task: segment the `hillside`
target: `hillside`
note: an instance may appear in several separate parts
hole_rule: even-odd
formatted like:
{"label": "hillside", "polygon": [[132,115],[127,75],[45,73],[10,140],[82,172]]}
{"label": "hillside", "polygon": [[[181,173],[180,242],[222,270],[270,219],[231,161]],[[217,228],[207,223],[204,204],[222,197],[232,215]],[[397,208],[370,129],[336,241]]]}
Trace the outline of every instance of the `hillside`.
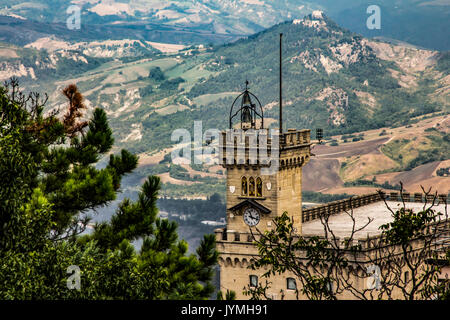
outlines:
{"label": "hillside", "polygon": [[[143,145],[138,149],[145,152],[149,144],[159,149],[170,144],[168,132],[180,126],[190,129],[190,125],[185,125],[186,121],[203,120],[204,127],[224,128],[226,121],[223,117],[237,93],[241,91],[246,78],[250,81],[250,88],[263,102],[266,117],[275,121],[277,112],[273,107],[278,104],[278,80],[277,61],[278,32],[284,32],[284,92],[287,127],[323,127],[327,134],[347,133],[385,126],[399,125],[407,122],[411,117],[448,108],[448,69],[437,70],[440,53],[396,46],[379,42],[369,41],[340,28],[327,18],[317,19],[310,17],[302,22],[296,21],[282,24],[256,35],[229,45],[208,49],[187,59],[180,55],[177,65],[166,71],[168,79],[180,77],[186,81],[179,86],[179,90],[160,92],[157,84],[153,84],[154,94],[148,97],[150,107],[156,110],[151,114],[149,109],[134,116],[144,117],[142,131],[144,138],[136,145]],[[136,118],[129,118],[124,114],[125,127],[130,127]],[[309,23],[324,23],[316,26]]]}
{"label": "hillside", "polygon": [[[408,46],[366,39],[340,27],[320,11],[303,18],[286,22],[244,39],[223,46],[184,46],[129,39],[79,42],[60,39],[56,36],[39,38],[23,47],[3,44],[0,50],[1,57],[0,74],[3,80],[16,74],[27,89],[50,93],[48,108],[58,108],[63,101],[60,91],[67,84],[76,83],[84,94],[90,110],[95,106],[105,108],[114,132],[116,148],[124,147],[140,155],[140,167],[133,183],[137,183],[148,174],[159,174],[164,184],[162,194],[173,197],[203,198],[214,193],[223,193],[224,170],[217,166],[204,166],[182,167],[168,163],[174,143],[170,139],[172,131],[179,128],[193,129],[193,120],[202,120],[203,130],[210,128],[224,129],[228,125],[226,115],[234,98],[242,89],[246,78],[250,81],[251,91],[257,95],[264,105],[266,122],[277,127],[278,83],[278,41],[280,32],[284,33],[284,102],[287,127],[310,128],[322,127],[328,139],[335,135],[351,137],[347,139],[335,139],[339,146],[328,146],[338,152],[354,139],[355,132],[374,131],[404,126],[413,126],[417,118],[432,113],[449,113],[449,55]],[[392,173],[415,168],[431,159],[423,158],[423,153],[434,148],[443,138],[421,138],[422,148],[411,147],[416,141],[386,143],[387,138],[379,136],[380,142],[370,142],[367,148],[358,148],[363,160],[359,161],[351,154],[348,159],[325,159],[317,164],[317,171],[326,170],[328,183],[315,179],[317,186],[307,186],[306,190],[339,193],[334,189],[389,169],[389,179],[379,180],[381,184],[393,177]],[[361,162],[369,163],[370,170],[362,169]],[[397,158],[400,151],[404,153],[402,162]],[[438,161],[450,158],[442,153]],[[344,169],[339,166],[342,162],[348,163]]]}
{"label": "hillside", "polygon": [[[34,48],[29,48],[0,43],[0,81],[4,81],[13,76],[20,78],[24,82],[33,85],[38,81],[39,84],[49,81],[53,81],[62,77],[73,76],[80,74],[94,68],[98,67],[110,59],[99,59],[96,57],[85,54],[79,50],[70,50],[54,52],[50,50],[38,50]],[[46,46],[38,49],[49,49]]]}
{"label": "hillside", "polygon": [[[413,44],[425,48],[436,50],[450,50],[450,40],[447,34],[450,27],[450,0],[439,0],[435,1],[425,0],[409,0],[403,1],[379,0],[375,2],[371,0],[318,0],[314,2],[341,26],[349,29],[366,37],[378,37],[384,39],[394,39]],[[367,13],[367,8],[371,5],[379,5],[381,16],[381,29],[375,29],[371,30],[367,28],[366,21],[370,14]]]}
{"label": "hillside", "polygon": [[[176,44],[223,43],[238,39],[242,35],[219,34],[213,33],[202,28],[187,28],[183,26],[178,26],[166,25],[163,23],[155,23],[145,22],[105,23],[101,21],[97,21],[96,23],[83,25],[79,30],[71,30],[67,28],[66,22],[43,22],[25,19],[17,15],[7,16],[0,15],[0,41],[22,46],[42,38],[55,36],[66,41],[90,41],[113,40],[134,39],[148,41]],[[57,15],[67,18],[69,15]],[[88,22],[83,19],[83,23]]]}
{"label": "hillside", "polygon": [[312,151],[315,155],[304,169],[304,190],[333,194],[363,194],[373,192],[381,188],[388,192],[393,189],[397,189],[400,182],[404,184],[404,189],[409,192],[422,192],[421,187],[446,194],[450,191],[448,175],[438,169],[450,167],[450,118],[446,116],[431,116],[415,118],[409,125],[392,128],[384,128],[347,135],[333,136],[325,145],[316,145]]}
{"label": "hillside", "polygon": [[[407,118],[434,111],[440,108],[431,98],[423,95],[426,91],[433,91],[433,87],[422,73],[430,65],[435,64],[439,53],[423,50],[401,48],[380,42],[370,41],[341,28],[325,16],[318,13],[304,19],[278,25],[266,31],[236,42],[231,45],[218,48],[207,62],[207,66],[219,65],[220,74],[194,86],[187,96],[191,99],[207,94],[238,91],[246,79],[250,80],[251,88],[265,105],[265,113],[268,117],[276,116],[271,107],[277,105],[278,72],[277,68],[278,42],[278,33],[284,33],[284,70],[285,76],[284,91],[286,102],[287,127],[325,127],[330,133],[359,131],[364,129],[400,123]],[[229,101],[215,103],[216,107],[224,107]],[[436,75],[440,81],[445,75]]]}
{"label": "hillside", "polygon": [[[278,33],[284,33],[284,96],[287,127],[324,128],[326,135],[345,134],[384,127],[406,125],[415,117],[432,112],[449,112],[449,54],[366,39],[340,27],[322,13],[316,12],[304,18],[283,23],[244,39],[222,46],[177,46],[138,40],[72,42],[52,37],[41,38],[28,44],[26,49],[5,44],[0,51],[4,58],[0,70],[3,80],[13,75],[20,76],[28,89],[50,92],[49,107],[58,107],[63,100],[59,92],[68,83],[76,83],[83,91],[89,106],[101,106],[107,111],[115,134],[117,147],[125,146],[135,152],[148,156],[171,147],[170,135],[173,130],[182,127],[192,130],[193,120],[203,120],[203,128],[226,128],[226,114],[234,97],[242,90],[246,79],[250,80],[250,87],[263,103],[267,122],[276,127],[278,96]],[[162,79],[155,79],[151,73],[158,68],[163,73]],[[56,61],[55,57],[66,57],[55,64],[39,62]]]}
{"label": "hillside", "polygon": [[[129,38],[160,42],[197,44],[210,42],[222,43],[261,31],[285,20],[299,19],[315,10],[323,11],[341,26],[368,37],[380,37],[394,39],[435,50],[450,50],[448,31],[450,27],[450,2],[446,0],[405,0],[401,1],[381,0],[374,2],[370,0],[287,0],[283,1],[263,0],[79,0],[37,0],[26,2],[18,0],[3,0],[0,15],[16,17],[14,28],[3,25],[0,18],[0,34],[12,41],[33,41],[40,37],[56,34],[68,40],[78,40],[122,39]],[[64,25],[69,15],[65,12],[70,5],[76,5],[80,8],[82,29],[76,32],[64,30]],[[371,5],[379,5],[381,12],[381,29],[369,30],[366,25],[366,21],[369,16],[366,9]]]}

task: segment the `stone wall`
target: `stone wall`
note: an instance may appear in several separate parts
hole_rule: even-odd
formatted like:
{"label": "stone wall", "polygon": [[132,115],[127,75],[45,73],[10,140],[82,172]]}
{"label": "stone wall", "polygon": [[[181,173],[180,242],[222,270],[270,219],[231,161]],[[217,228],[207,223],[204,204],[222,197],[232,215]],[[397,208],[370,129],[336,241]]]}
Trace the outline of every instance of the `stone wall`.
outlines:
{"label": "stone wall", "polygon": [[362,195],[342,200],[330,202],[326,204],[317,206],[303,210],[302,221],[304,222],[311,221],[317,219],[322,215],[328,215],[337,214],[344,211],[353,209],[373,203],[383,200],[377,192],[372,194]]}
{"label": "stone wall", "polygon": [[[253,239],[253,235],[248,232],[237,232],[221,228],[215,230],[218,251],[220,255],[218,261],[220,268],[220,291],[231,290],[235,291],[238,299],[250,299],[242,293],[249,284],[250,276],[257,276],[260,284],[265,285],[263,274],[268,271],[267,265],[260,269],[253,269],[249,267],[258,255],[258,249]],[[368,290],[368,277],[364,270],[369,265],[373,265],[373,261],[379,259],[381,236],[377,236],[364,239],[354,239],[350,246],[361,246],[362,254],[358,255],[358,261],[349,262],[348,274],[352,277],[351,281],[359,291]],[[301,289],[301,284],[296,276],[291,271],[274,275],[268,279],[271,283],[268,292],[272,299],[284,299],[288,300],[301,299],[307,299],[305,296],[287,288],[287,278],[296,278],[298,288]],[[446,220],[441,222],[428,225],[425,230],[425,235],[432,234],[437,227],[438,229],[433,246],[434,250],[442,255],[448,250],[450,243],[450,222]],[[412,250],[411,255],[417,257],[417,252],[422,246],[422,240],[418,238],[412,242]],[[350,291],[345,290],[337,297],[341,299],[357,299]],[[344,242],[348,243],[348,239],[335,239],[341,248],[347,248]],[[393,299],[403,299],[401,292],[395,289]],[[298,259],[306,261],[305,252],[298,252]],[[446,270],[438,277],[444,277]],[[259,235],[255,234],[256,238],[259,241]],[[404,272],[409,271],[405,266]],[[329,265],[325,261],[325,268]],[[381,242],[381,248],[383,248],[383,242]],[[358,276],[354,276],[355,271]]]}

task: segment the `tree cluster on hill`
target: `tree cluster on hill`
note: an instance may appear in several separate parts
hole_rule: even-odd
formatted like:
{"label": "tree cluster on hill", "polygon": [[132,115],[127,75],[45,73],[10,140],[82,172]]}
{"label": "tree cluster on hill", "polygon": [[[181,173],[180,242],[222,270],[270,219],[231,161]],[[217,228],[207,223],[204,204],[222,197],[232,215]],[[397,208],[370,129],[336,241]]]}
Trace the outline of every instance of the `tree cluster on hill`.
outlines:
{"label": "tree cluster on hill", "polygon": [[319,192],[307,191],[303,190],[305,191],[302,191],[302,201],[305,202],[325,203],[349,198],[353,195],[343,194],[324,194]]}
{"label": "tree cluster on hill", "polygon": [[149,78],[155,81],[159,82],[165,80],[166,78],[163,71],[162,71],[160,67],[154,67],[150,69],[149,74]]}
{"label": "tree cluster on hill", "polygon": [[183,78],[179,77],[176,78],[164,81],[159,87],[159,89],[164,90],[170,91],[173,90],[177,90],[180,83],[186,82],[185,81]]}
{"label": "tree cluster on hill", "polygon": [[158,203],[161,208],[169,213],[173,213],[182,214],[186,215],[191,216],[197,221],[206,220],[218,220],[225,217],[224,214],[226,211],[226,205],[222,198],[219,194],[215,193],[209,197],[205,200],[197,199],[190,200],[186,199],[173,199],[164,197],[159,199]]}
{"label": "tree cluster on hill", "polygon": [[402,187],[398,184],[396,185],[392,185],[387,181],[381,184],[377,183],[373,180],[357,179],[355,181],[349,182],[345,182],[344,185],[345,187],[360,186],[370,186],[385,189],[398,190]]}
{"label": "tree cluster on hill", "polygon": [[[416,136],[412,140],[406,139],[400,139],[394,140],[382,146],[381,151],[395,161],[399,162],[401,170],[411,170],[421,165],[436,161],[448,160],[449,156],[448,150],[450,149],[450,134],[438,130],[434,128],[429,128],[424,131],[426,132],[425,139],[420,144],[416,142],[413,145],[412,141],[418,140]],[[415,155],[411,158],[406,159],[406,154],[412,154]]]}
{"label": "tree cluster on hill", "polygon": [[437,176],[449,176],[450,174],[450,167],[445,167],[447,168],[441,168],[436,171]]}
{"label": "tree cluster on hill", "polygon": [[435,134],[426,136],[431,142],[432,147],[430,150],[424,151],[419,152],[419,155],[406,165],[406,170],[410,170],[420,165],[428,163],[435,161],[443,161],[449,159],[450,141],[450,134],[438,131],[435,129],[432,130],[436,133]]}

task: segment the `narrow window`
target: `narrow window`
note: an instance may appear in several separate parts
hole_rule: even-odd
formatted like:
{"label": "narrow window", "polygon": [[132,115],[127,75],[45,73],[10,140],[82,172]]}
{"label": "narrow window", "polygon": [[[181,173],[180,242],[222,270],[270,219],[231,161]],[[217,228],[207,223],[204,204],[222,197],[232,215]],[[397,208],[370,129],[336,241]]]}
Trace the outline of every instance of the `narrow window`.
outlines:
{"label": "narrow window", "polygon": [[258,285],[258,277],[255,275],[250,275],[250,287],[257,287]]}
{"label": "narrow window", "polygon": [[241,182],[241,186],[242,192],[240,193],[244,196],[246,196],[248,192],[247,187],[247,179],[246,177],[242,177]]}
{"label": "narrow window", "polygon": [[256,191],[257,197],[262,197],[262,191],[263,187],[262,186],[262,182],[261,178],[258,177],[256,181],[256,187],[257,193]]}
{"label": "narrow window", "polygon": [[255,195],[255,181],[253,177],[250,177],[249,180],[249,196],[254,197]]}
{"label": "narrow window", "polygon": [[295,290],[297,289],[296,282],[294,278],[287,278],[287,289],[290,290]]}

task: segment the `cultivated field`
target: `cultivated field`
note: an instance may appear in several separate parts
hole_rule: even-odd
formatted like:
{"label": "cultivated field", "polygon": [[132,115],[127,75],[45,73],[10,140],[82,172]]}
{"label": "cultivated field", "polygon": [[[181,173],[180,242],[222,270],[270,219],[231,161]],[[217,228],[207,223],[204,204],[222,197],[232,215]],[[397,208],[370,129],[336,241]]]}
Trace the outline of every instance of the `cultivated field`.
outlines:
{"label": "cultivated field", "polygon": [[[303,173],[303,189],[330,194],[363,194],[377,190],[380,187],[372,186],[344,186],[344,182],[350,182],[360,179],[373,181],[374,177],[377,184],[382,184],[387,182],[393,186],[402,182],[407,192],[421,192],[421,185],[426,189],[430,188],[441,193],[448,193],[450,189],[450,178],[436,175],[437,169],[450,167],[450,150],[446,150],[447,154],[447,160],[439,161],[434,161],[420,165],[410,170],[402,170],[402,163],[397,159],[413,159],[418,152],[432,152],[432,143],[426,141],[431,128],[437,128],[439,133],[448,134],[450,130],[450,118],[446,116],[438,116],[421,120],[411,126],[395,128],[383,128],[364,132],[364,141],[341,143],[343,136],[336,136],[332,138],[340,142],[338,146],[331,146],[327,144],[314,146],[312,151],[315,155],[305,167]],[[398,154],[390,152],[388,156],[383,150],[383,146],[391,144],[397,145],[396,141],[408,141],[405,148],[398,148]],[[384,131],[385,135],[379,136]],[[396,150],[394,147],[388,150]]]}

